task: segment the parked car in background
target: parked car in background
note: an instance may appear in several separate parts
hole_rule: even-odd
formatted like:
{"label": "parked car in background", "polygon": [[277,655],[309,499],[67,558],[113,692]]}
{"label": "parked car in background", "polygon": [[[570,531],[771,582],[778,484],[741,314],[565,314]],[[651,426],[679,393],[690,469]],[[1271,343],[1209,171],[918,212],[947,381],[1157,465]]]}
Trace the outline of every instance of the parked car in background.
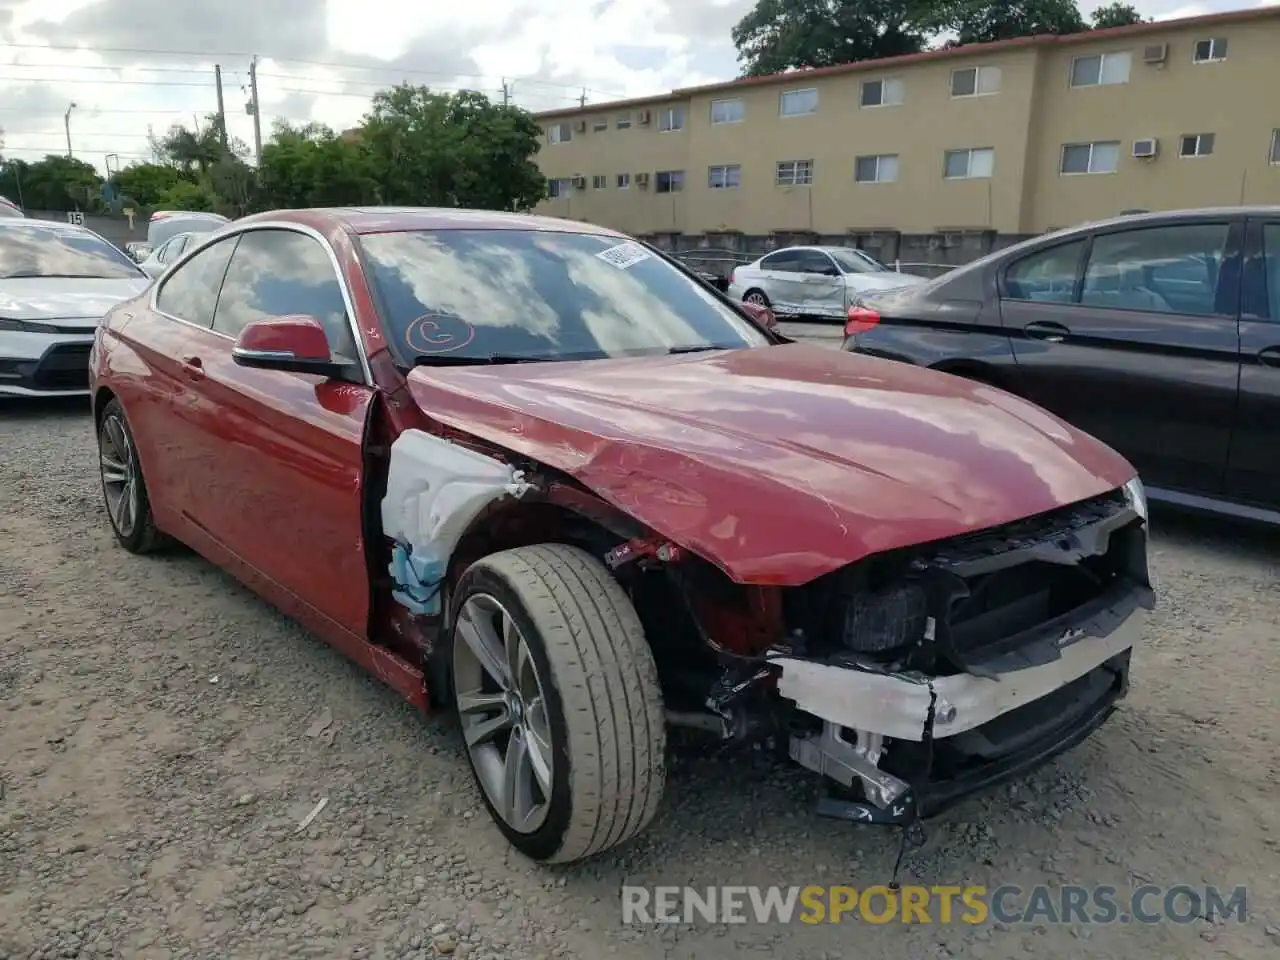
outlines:
{"label": "parked car in background", "polygon": [[12,218],[0,220],[0,396],[82,395],[87,391],[89,353],[98,323],[109,308],[146,288],[148,279],[119,249],[88,229],[54,221]]}
{"label": "parked car in background", "polygon": [[124,248],[126,253],[137,263],[141,263],[147,259],[151,252],[152,248],[150,244],[142,241],[127,242]]}
{"label": "parked car in background", "polygon": [[13,218],[24,218],[25,214],[17,204],[5,197],[0,196],[0,217]]}
{"label": "parked car in background", "polygon": [[177,260],[187,248],[195,243],[204,234],[192,233],[181,233],[174,235],[157,247],[151,250],[145,259],[140,262],[140,266],[147,275],[153,279],[159,277],[165,270],[169,264]]}
{"label": "parked car in background", "polygon": [[1233,207],[1131,215],[1072,228],[1004,249],[914,290],[863,297],[852,309],[846,329],[845,349],[948,371],[998,386],[1036,403],[1116,448],[1140,469],[1152,499],[1280,523],[1280,207]]}
{"label": "parked car in background", "polygon": [[154,250],[179,233],[206,233],[215,231],[230,222],[227,217],[214,213],[194,211],[156,211],[151,215],[148,225],[147,241]]}
{"label": "parked car in background", "polygon": [[122,548],[143,554],[174,536],[224,567],[412,700],[454,711],[481,797],[502,833],[529,858],[563,863],[597,854],[639,833],[656,813],[664,789],[666,725],[678,723],[749,741],[786,733],[790,757],[854,794],[836,813],[856,821],[906,824],[1073,747],[1104,722],[1127,689],[1130,653],[1153,597],[1147,571],[1144,495],[1132,467],[1104,445],[1020,400],[950,376],[782,339],[750,319],[765,308],[732,302],[663,254],[614,231],[584,223],[491,211],[376,209],[287,210],[247,217],[184,253],[149,290],[111,311],[98,336],[93,367],[94,422],[109,522]]}
{"label": "parked car in background", "polygon": [[730,277],[727,294],[734,299],[768,306],[779,316],[804,316],[843,320],[855,295],[865,292],[906,287],[922,283],[925,278],[894,271],[869,256],[851,248],[824,246],[796,246],[776,250],[747,265],[736,267]]}

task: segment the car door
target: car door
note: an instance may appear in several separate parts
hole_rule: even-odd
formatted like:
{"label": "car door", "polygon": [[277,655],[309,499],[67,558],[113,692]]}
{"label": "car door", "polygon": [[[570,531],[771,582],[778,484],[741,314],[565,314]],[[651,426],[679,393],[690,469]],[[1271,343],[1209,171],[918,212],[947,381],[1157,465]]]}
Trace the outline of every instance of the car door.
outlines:
{"label": "car door", "polygon": [[[202,420],[194,475],[200,480],[187,508],[207,535],[236,559],[353,634],[367,635],[369,589],[363,539],[363,440],[374,392],[353,328],[348,297],[326,242],[309,232],[273,227],[244,230],[229,263],[215,309],[209,341],[192,361],[202,370],[201,399],[216,416]],[[298,314],[313,316],[325,326],[333,355],[359,362],[362,382],[345,383],[313,375],[240,367],[231,356],[236,336],[253,319]]]}
{"label": "car door", "polygon": [[759,266],[767,295],[776,314],[798,315],[802,312],[803,302],[803,277],[799,270],[800,252],[794,249],[784,249],[771,254],[762,259]]}
{"label": "car door", "polygon": [[821,250],[805,249],[799,252],[799,270],[801,279],[802,313],[813,316],[844,319],[846,311],[846,289],[844,276],[830,256]]}
{"label": "car door", "polygon": [[1246,235],[1239,331],[1241,356],[1240,389],[1227,472],[1226,491],[1228,498],[1280,511],[1280,216],[1249,221]]}
{"label": "car door", "polygon": [[150,304],[114,327],[124,349],[134,356],[137,375],[131,381],[125,410],[138,445],[152,506],[159,526],[185,539],[189,520],[184,508],[189,501],[197,434],[205,428],[201,422],[213,415],[197,389],[202,372],[184,361],[200,355],[214,337],[210,331],[218,293],[237,238],[230,237],[200,251],[176,267],[154,287]]}
{"label": "car door", "polygon": [[1236,401],[1239,358],[1237,327],[1242,220],[1226,217],[1115,227],[1040,249],[1006,264],[999,286],[1002,322],[1009,331],[1016,363],[1015,390],[1117,449],[1136,466],[1150,485],[1209,495],[1222,492]]}

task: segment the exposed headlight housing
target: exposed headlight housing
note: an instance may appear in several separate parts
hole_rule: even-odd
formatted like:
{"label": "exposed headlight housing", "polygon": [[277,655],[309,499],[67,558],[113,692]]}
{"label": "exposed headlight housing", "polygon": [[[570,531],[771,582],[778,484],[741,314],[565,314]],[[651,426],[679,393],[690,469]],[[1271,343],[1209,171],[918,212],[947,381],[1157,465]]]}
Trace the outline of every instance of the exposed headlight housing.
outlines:
{"label": "exposed headlight housing", "polygon": [[1144,486],[1139,477],[1135,476],[1123,486],[1123,492],[1128,505],[1139,514],[1145,523],[1148,519],[1148,506]]}

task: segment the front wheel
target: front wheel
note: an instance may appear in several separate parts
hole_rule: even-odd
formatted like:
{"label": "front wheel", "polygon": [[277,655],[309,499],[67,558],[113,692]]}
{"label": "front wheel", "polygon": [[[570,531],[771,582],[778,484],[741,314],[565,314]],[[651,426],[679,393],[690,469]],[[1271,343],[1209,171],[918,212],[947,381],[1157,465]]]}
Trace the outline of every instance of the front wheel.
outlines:
{"label": "front wheel", "polygon": [[564,863],[584,859],[631,839],[653,819],[665,784],[665,722],[656,667],[638,617],[627,596],[600,561],[578,548],[555,543],[502,551],[476,562],[461,576],[452,605],[451,659],[454,703],[471,766],[487,809],[509,842],[534,861]]}
{"label": "front wheel", "polygon": [[756,289],[751,289],[746,292],[743,297],[744,302],[753,304],[760,307],[773,309],[767,296],[763,291]]}

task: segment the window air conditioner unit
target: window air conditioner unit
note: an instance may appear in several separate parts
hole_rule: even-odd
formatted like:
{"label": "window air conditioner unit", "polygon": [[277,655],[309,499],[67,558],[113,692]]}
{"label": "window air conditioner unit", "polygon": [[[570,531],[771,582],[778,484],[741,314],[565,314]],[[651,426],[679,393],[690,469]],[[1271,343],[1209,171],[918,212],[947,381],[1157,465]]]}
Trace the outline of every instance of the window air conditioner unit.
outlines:
{"label": "window air conditioner unit", "polygon": [[648,125],[651,121],[651,113],[648,109],[639,111],[637,118],[637,122],[641,125]]}
{"label": "window air conditioner unit", "polygon": [[1163,63],[1167,60],[1168,52],[1168,45],[1165,43],[1146,46],[1143,51],[1143,62],[1149,64],[1159,64]]}
{"label": "window air conditioner unit", "polygon": [[585,133],[587,130],[587,124],[585,120],[581,120],[576,123],[575,128],[575,132],[580,133]]}
{"label": "window air conditioner unit", "polygon": [[581,175],[576,175],[571,179],[572,186],[576,189],[582,190],[586,188],[586,177]]}
{"label": "window air conditioner unit", "polygon": [[1138,159],[1152,159],[1156,157],[1158,152],[1158,140],[1155,138],[1143,138],[1134,141],[1132,147],[1132,157]]}
{"label": "window air conditioner unit", "polygon": [[638,187],[643,188],[648,188],[650,176],[647,172],[645,172],[635,174],[635,180]]}

